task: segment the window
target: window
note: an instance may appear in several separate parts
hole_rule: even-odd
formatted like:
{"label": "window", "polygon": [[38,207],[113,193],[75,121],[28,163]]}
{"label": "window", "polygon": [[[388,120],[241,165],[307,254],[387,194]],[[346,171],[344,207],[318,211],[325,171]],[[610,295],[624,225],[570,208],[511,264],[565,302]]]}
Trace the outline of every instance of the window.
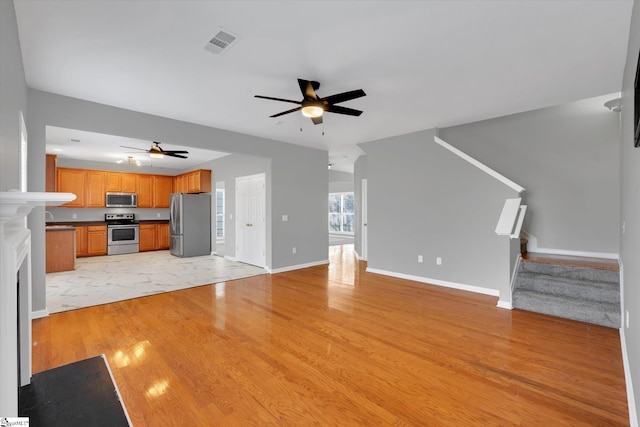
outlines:
{"label": "window", "polygon": [[220,189],[216,189],[216,238],[224,238],[224,218],[225,214],[224,209],[224,190]]}
{"label": "window", "polygon": [[354,197],[353,193],[331,193],[329,196],[329,233],[347,233],[352,234],[354,231]]}

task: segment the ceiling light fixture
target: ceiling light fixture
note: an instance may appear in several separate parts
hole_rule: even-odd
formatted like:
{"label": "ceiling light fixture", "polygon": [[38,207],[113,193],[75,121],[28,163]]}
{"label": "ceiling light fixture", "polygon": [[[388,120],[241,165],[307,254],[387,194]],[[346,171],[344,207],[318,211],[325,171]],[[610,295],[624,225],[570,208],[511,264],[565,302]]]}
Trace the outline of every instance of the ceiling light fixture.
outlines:
{"label": "ceiling light fixture", "polygon": [[122,160],[122,159],[117,161],[117,163],[122,164],[122,163],[133,164],[139,166],[140,166],[140,161],[135,159],[131,156],[128,156],[127,159]]}
{"label": "ceiling light fixture", "polygon": [[322,116],[324,111],[322,107],[317,104],[309,104],[304,106],[303,106],[301,110],[302,111],[302,115],[309,118],[317,118]]}

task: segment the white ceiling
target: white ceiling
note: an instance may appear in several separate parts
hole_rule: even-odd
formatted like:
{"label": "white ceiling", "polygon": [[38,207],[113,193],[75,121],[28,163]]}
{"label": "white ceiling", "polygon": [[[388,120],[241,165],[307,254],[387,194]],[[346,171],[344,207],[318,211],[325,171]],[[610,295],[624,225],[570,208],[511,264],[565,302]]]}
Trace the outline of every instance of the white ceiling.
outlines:
{"label": "white ceiling", "polygon": [[[27,82],[29,87],[142,112],[327,150],[336,169],[349,171],[360,152],[357,143],[434,127],[446,127],[579,100],[620,91],[633,2],[629,0],[482,1],[138,1],[14,0]],[[255,94],[301,100],[296,78],[320,81],[319,96],[362,88],[368,95],[339,105],[365,111],[360,118],[327,113],[323,125],[315,126],[297,112],[276,118],[268,117],[296,105],[254,98]],[[239,37],[235,44],[220,56],[203,49],[221,27]]]}
{"label": "white ceiling", "polygon": [[55,154],[62,158],[112,163],[128,162],[130,158],[141,166],[175,169],[182,170],[228,155],[227,153],[168,144],[161,142],[160,147],[164,150],[185,150],[189,152],[186,159],[165,156],[161,158],[151,158],[147,152],[153,144],[149,141],[57,127],[47,125],[46,132],[46,154]]}

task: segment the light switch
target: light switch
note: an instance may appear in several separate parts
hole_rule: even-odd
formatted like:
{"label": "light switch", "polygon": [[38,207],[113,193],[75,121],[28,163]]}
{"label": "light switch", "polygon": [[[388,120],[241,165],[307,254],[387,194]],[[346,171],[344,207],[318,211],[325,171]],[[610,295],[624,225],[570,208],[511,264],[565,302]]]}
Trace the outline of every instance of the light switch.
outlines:
{"label": "light switch", "polygon": [[282,220],[283,222],[287,222],[288,220],[288,215],[284,214],[286,215],[282,215]]}

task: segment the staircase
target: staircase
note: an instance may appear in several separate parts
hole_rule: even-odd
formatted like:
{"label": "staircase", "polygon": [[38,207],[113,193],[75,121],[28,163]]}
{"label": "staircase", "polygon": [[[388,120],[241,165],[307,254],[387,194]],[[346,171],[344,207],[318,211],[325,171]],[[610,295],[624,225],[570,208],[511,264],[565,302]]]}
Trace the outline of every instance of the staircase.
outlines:
{"label": "staircase", "polygon": [[621,327],[620,298],[620,285],[619,270],[539,262],[522,259],[516,278],[513,293],[512,307],[530,311],[590,323],[618,329]]}

